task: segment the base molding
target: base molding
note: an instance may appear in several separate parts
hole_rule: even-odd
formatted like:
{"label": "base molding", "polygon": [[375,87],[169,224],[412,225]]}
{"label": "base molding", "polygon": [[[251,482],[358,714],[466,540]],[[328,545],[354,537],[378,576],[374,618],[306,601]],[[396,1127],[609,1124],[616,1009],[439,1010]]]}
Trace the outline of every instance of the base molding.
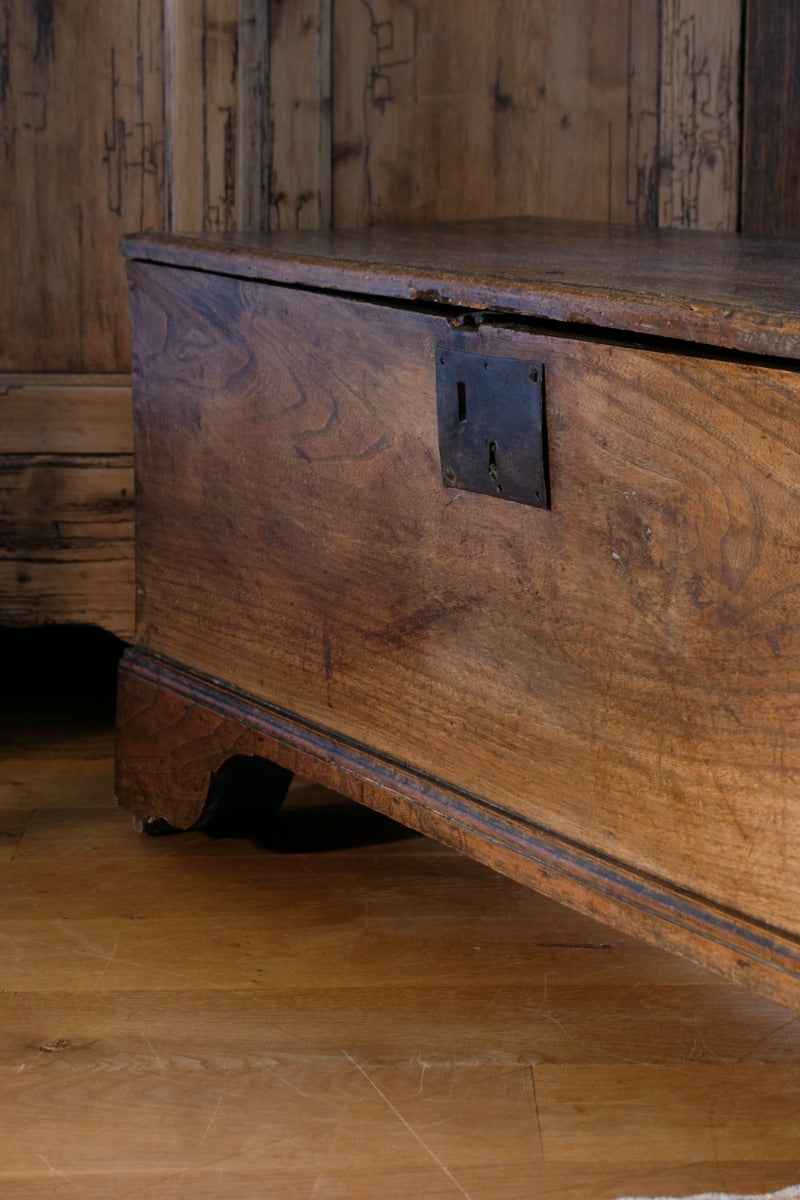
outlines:
{"label": "base molding", "polygon": [[213,777],[232,757],[257,756],[381,812],[399,822],[471,856],[499,872],[629,934],[690,958],[793,1008],[800,1008],[800,941],[566,839],[546,829],[511,816],[470,795],[338,736],[160,659],[129,650],[123,656],[119,676],[116,787],[119,804],[143,822],[160,820],[184,830],[200,823]]}

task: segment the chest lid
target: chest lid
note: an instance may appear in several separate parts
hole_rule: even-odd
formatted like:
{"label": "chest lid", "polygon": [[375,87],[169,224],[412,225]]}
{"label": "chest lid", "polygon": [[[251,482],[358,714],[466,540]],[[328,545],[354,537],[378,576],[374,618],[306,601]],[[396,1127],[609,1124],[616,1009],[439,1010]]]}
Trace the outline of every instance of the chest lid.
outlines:
{"label": "chest lid", "polygon": [[124,240],[123,250],[131,258],[295,287],[322,289],[369,298],[470,310],[690,342],[710,347],[785,358],[800,357],[800,241],[678,230],[647,230],[627,226],[521,218],[443,224],[300,232],[205,234],[136,234]]}

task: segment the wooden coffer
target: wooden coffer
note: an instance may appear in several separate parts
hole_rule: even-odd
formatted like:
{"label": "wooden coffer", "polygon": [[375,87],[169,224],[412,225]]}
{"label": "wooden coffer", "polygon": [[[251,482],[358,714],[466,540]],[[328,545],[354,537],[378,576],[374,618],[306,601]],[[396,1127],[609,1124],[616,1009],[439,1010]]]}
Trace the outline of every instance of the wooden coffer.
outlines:
{"label": "wooden coffer", "polygon": [[295,771],[391,815],[578,909],[733,976],[796,1009],[800,1004],[800,758],[797,731],[800,673],[800,258],[795,243],[514,220],[354,232],[208,237],[138,236],[127,241],[135,344],[138,633],[120,668],[118,798],[145,826],[195,827],[224,764],[262,759],[275,766],[275,790]]}

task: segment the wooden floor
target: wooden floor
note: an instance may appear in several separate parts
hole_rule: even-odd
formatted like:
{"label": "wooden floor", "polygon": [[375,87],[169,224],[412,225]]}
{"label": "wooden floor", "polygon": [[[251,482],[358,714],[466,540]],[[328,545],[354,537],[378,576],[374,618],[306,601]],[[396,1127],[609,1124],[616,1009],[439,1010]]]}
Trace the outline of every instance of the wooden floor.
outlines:
{"label": "wooden floor", "polygon": [[73,633],[2,636],[5,683],[0,779],[0,1196],[107,1198],[336,1198],[340,1200],[593,1200],[630,1195],[678,1195],[708,1190],[767,1191],[800,1181],[800,1021],[790,1013],[671,957],[632,942],[338,798],[309,787],[297,787],[273,827],[236,838],[139,836],[113,804],[109,646],[98,655]]}

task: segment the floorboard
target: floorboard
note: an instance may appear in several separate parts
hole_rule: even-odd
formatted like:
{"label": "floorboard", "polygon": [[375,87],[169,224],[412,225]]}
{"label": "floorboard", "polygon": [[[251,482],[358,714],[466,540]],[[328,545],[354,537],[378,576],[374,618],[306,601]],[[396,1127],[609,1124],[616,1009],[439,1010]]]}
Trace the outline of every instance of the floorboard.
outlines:
{"label": "floorboard", "polygon": [[37,660],[34,636],[0,636],[7,667],[0,746],[0,1195],[6,1200],[45,1196],[337,1200],[606,1200],[629,1195],[685,1195],[700,1191],[765,1192],[800,1181],[800,1021],[796,1015],[702,970],[611,931],[328,792],[300,783],[271,827],[235,839],[192,834],[158,840],[136,835],[113,801],[113,645],[75,647],[87,631],[47,634]]}

